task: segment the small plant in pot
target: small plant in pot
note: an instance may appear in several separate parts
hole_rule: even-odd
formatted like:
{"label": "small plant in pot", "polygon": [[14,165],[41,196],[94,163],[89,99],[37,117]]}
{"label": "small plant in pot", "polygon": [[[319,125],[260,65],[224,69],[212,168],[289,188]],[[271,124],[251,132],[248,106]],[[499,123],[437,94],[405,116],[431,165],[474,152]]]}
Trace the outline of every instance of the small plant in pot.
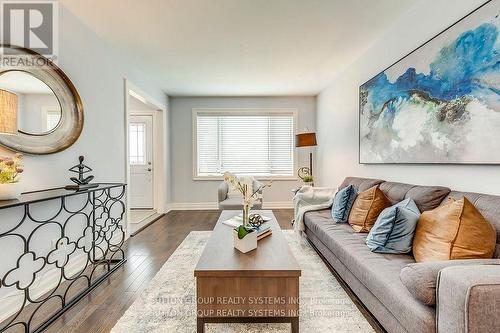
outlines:
{"label": "small plant in pot", "polygon": [[10,200],[18,198],[21,193],[21,189],[19,181],[20,179],[20,175],[23,171],[23,167],[22,163],[23,155],[18,153],[11,158],[7,157],[0,157],[0,200]]}
{"label": "small plant in pot", "polygon": [[234,247],[243,253],[246,253],[253,250],[257,248],[257,232],[251,227],[241,225],[234,229],[233,234]]}
{"label": "small plant in pot", "polygon": [[304,185],[309,186],[313,186],[313,183],[314,179],[312,175],[306,175],[303,177],[303,181]]}

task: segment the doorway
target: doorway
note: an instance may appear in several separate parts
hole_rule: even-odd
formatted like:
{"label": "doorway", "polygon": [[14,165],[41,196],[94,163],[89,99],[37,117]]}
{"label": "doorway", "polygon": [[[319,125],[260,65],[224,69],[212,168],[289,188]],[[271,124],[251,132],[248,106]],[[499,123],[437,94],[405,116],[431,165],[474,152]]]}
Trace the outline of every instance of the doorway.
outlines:
{"label": "doorway", "polygon": [[153,171],[154,165],[153,142],[153,115],[147,114],[134,114],[129,115],[129,148],[130,180],[129,188],[130,198],[130,209],[154,210],[154,176]]}
{"label": "doorway", "polygon": [[166,109],[128,81],[125,82],[126,135],[126,171],[128,188],[127,193],[127,234],[133,236],[165,214],[166,176],[166,162],[165,158],[166,136]]}

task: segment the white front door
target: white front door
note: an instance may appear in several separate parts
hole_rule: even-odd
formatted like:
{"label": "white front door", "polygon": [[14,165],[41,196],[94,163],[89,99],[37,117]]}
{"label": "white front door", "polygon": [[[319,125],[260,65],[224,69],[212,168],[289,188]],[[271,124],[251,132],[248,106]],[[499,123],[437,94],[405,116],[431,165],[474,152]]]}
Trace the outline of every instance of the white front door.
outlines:
{"label": "white front door", "polygon": [[153,170],[154,166],[153,153],[153,117],[150,115],[135,115],[130,117],[129,126],[129,149],[130,171],[130,182],[129,191],[131,208],[137,208],[154,209],[154,201]]}

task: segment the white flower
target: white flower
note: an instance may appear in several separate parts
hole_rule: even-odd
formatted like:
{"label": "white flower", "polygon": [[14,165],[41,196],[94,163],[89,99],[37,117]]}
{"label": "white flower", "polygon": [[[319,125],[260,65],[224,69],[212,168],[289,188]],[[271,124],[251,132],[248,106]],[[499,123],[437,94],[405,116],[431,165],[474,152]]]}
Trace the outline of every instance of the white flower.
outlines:
{"label": "white flower", "polygon": [[257,200],[262,199],[262,195],[261,190],[266,187],[270,187],[272,182],[264,185],[260,186],[258,190],[254,191],[253,185],[255,180],[253,177],[249,176],[237,177],[236,175],[229,172],[224,172],[224,180],[231,188],[239,191],[243,196],[243,204],[252,207]]}

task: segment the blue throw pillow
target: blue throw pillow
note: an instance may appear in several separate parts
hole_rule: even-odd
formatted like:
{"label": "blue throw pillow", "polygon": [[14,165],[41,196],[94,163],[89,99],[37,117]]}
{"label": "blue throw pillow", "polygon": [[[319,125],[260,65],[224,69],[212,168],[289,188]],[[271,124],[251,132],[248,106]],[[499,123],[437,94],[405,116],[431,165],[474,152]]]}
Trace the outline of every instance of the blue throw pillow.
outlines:
{"label": "blue throw pillow", "polygon": [[334,221],[338,223],[346,223],[348,220],[349,214],[357,195],[357,189],[352,185],[351,185],[337,192],[335,196],[333,201],[331,215]]}
{"label": "blue throw pillow", "polygon": [[413,200],[409,198],[382,211],[368,235],[365,242],[372,252],[387,253],[407,253],[411,252],[413,239],[417,223],[420,216],[420,212]]}

